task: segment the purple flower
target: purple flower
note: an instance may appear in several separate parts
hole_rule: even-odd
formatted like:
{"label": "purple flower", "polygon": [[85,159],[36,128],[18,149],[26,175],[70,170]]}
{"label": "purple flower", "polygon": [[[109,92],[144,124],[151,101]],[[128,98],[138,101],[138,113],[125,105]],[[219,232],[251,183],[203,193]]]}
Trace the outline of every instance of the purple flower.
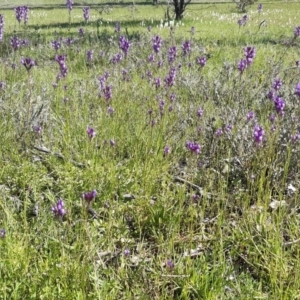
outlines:
{"label": "purple flower", "polygon": [[172,270],[174,267],[174,263],[171,259],[166,262],[166,266],[167,268]]}
{"label": "purple flower", "polygon": [[42,127],[40,126],[33,126],[33,130],[39,135],[41,135],[42,131]]}
{"label": "purple flower", "polygon": [[86,53],[87,59],[88,61],[92,61],[93,59],[93,55],[94,51],[92,50],[87,50]]}
{"label": "purple flower", "polygon": [[220,128],[216,130],[215,134],[218,138],[219,137],[223,135],[223,131],[222,128]]}
{"label": "purple flower", "polygon": [[273,123],[274,123],[275,119],[276,119],[276,115],[272,113],[269,118],[270,122]]}
{"label": "purple flower", "polygon": [[2,81],[0,81],[0,91],[4,89],[5,85],[6,84]]}
{"label": "purple flower", "polygon": [[231,124],[229,124],[225,126],[225,129],[226,133],[230,133],[232,131],[233,127]]}
{"label": "purple flower", "polygon": [[104,96],[106,101],[109,101],[112,97],[112,87],[110,86],[105,86],[105,88],[103,90]]}
{"label": "purple flower", "polygon": [[201,149],[200,144],[189,141],[187,141],[186,146],[190,151],[195,153],[198,154],[200,153]]}
{"label": "purple flower", "polygon": [[250,65],[253,61],[253,60],[256,55],[256,48],[254,47],[246,46],[248,47],[244,48],[244,53],[247,63],[247,65]]}
{"label": "purple flower", "polygon": [[0,230],[0,238],[5,238],[6,234],[6,230],[2,228]]}
{"label": "purple flower", "polygon": [[56,55],[55,57],[55,61],[58,62],[60,69],[61,74],[63,77],[67,77],[66,76],[68,72],[68,69],[65,63],[66,59],[66,55]]}
{"label": "purple flower", "polygon": [[67,38],[66,37],[65,42],[67,46],[71,46],[74,42],[72,38]]}
{"label": "purple flower", "polygon": [[19,6],[14,8],[15,14],[15,16],[18,22],[20,23],[22,20],[24,16],[23,6]]}
{"label": "purple flower", "polygon": [[294,30],[294,38],[296,38],[300,36],[300,26],[296,26]]}
{"label": "purple flower", "polygon": [[113,107],[109,106],[107,110],[107,111],[109,115],[113,115],[115,111]]}
{"label": "purple flower", "polygon": [[182,44],[182,48],[183,54],[184,56],[188,55],[191,51],[191,44],[189,40],[187,40]]}
{"label": "purple flower", "polygon": [[151,63],[153,63],[155,59],[154,58],[154,54],[150,54],[148,57],[148,61]]}
{"label": "purple flower", "polygon": [[24,24],[27,25],[29,17],[29,8],[27,6],[23,6],[23,14]]}
{"label": "purple flower", "polygon": [[176,74],[176,70],[175,68],[171,68],[168,74],[165,78],[164,81],[167,87],[170,87],[174,85],[175,83]]}
{"label": "purple flower", "polygon": [[267,95],[267,98],[273,101],[275,100],[276,94],[274,90],[270,90]]}
{"label": "purple flower", "polygon": [[279,115],[284,116],[284,113],[285,103],[283,99],[279,97],[276,97],[274,101],[276,111]]}
{"label": "purple flower", "polygon": [[130,254],[130,250],[129,249],[125,249],[124,252],[123,252],[125,257],[128,257]]}
{"label": "purple flower", "polygon": [[88,126],[86,131],[88,136],[90,139],[90,140],[95,137],[96,133],[94,129],[92,127]]}
{"label": "purple flower", "polygon": [[83,7],[82,11],[83,9],[83,15],[85,22],[88,22],[90,17],[90,7]]}
{"label": "purple flower", "polygon": [[203,113],[203,109],[199,108],[197,111],[197,115],[198,117],[202,117]]}
{"label": "purple flower", "polygon": [[155,53],[158,53],[159,52],[162,45],[162,41],[161,37],[158,36],[154,36],[152,39],[153,45],[153,49]]}
{"label": "purple flower", "polygon": [[83,34],[85,33],[83,28],[79,28],[78,31],[79,35],[81,36],[85,35]]}
{"label": "purple flower", "polygon": [[115,142],[114,139],[111,139],[110,142],[110,146],[113,147],[115,146]]}
{"label": "purple flower", "polygon": [[253,119],[255,117],[255,113],[252,111],[250,111],[247,115],[247,120],[249,121]]}
{"label": "purple flower", "polygon": [[126,57],[128,53],[129,47],[130,49],[130,44],[129,40],[127,40],[124,36],[120,36],[119,41],[119,47],[123,52],[125,56]]}
{"label": "purple flower", "polygon": [[154,78],[153,83],[155,86],[157,90],[161,85],[161,79],[159,78]]}
{"label": "purple flower", "polygon": [[169,48],[168,53],[168,61],[170,64],[174,62],[176,58],[177,54],[177,50],[176,46],[173,46]]}
{"label": "purple flower", "polygon": [[29,58],[23,58],[22,57],[21,62],[25,67],[28,72],[29,72],[32,67],[35,66],[35,61],[33,59]]}
{"label": "purple flower", "polygon": [[116,64],[120,62],[121,62],[122,58],[123,58],[121,53],[118,53],[112,57],[110,61],[111,64]]}
{"label": "purple flower", "polygon": [[265,133],[262,127],[258,125],[256,125],[254,129],[254,139],[257,144],[261,144],[263,140]]}
{"label": "purple flower", "polygon": [[60,198],[57,203],[56,205],[51,208],[52,213],[56,216],[62,217],[66,214],[66,210],[64,208],[64,203],[62,199]]}
{"label": "purple flower", "polygon": [[73,8],[73,4],[74,4],[72,0],[66,0],[66,5],[70,13]]}
{"label": "purple flower", "polygon": [[239,63],[238,64],[238,69],[241,73],[242,74],[247,67],[247,61],[245,59],[241,59]]}
{"label": "purple flower", "polygon": [[120,26],[119,22],[116,22],[115,25],[115,31],[116,33],[120,32],[121,28],[120,30]]}
{"label": "purple flower", "polygon": [[300,82],[296,85],[295,90],[296,90],[295,93],[300,99]]}
{"label": "purple flower", "polygon": [[169,146],[165,146],[163,153],[164,155],[165,156],[171,153],[170,147]]}
{"label": "purple flower", "polygon": [[4,28],[4,17],[1,13],[0,16],[0,40],[1,42],[3,38]]}
{"label": "purple flower", "polygon": [[273,83],[273,87],[275,91],[279,91],[279,90],[283,83],[282,82],[280,79],[275,79]]}
{"label": "purple flower", "polygon": [[13,48],[15,51],[19,49],[21,45],[20,41],[17,36],[12,37],[10,39],[10,43]]}
{"label": "purple flower", "polygon": [[241,20],[240,18],[237,23],[238,23],[239,27],[247,25],[246,24],[248,19],[247,15],[244,15]]}
{"label": "purple flower", "polygon": [[260,4],[258,4],[257,9],[258,13],[262,13],[261,12],[263,8],[263,6],[260,2]]}
{"label": "purple flower", "polygon": [[55,51],[59,50],[61,46],[61,42],[56,40],[55,40],[51,42],[52,46],[55,50]]}
{"label": "purple flower", "polygon": [[200,67],[204,67],[205,66],[207,62],[207,58],[205,57],[197,57],[197,62]]}
{"label": "purple flower", "polygon": [[82,195],[82,199],[86,201],[88,205],[89,206],[91,202],[92,201],[96,198],[97,194],[97,191],[95,190],[92,191],[83,193]]}

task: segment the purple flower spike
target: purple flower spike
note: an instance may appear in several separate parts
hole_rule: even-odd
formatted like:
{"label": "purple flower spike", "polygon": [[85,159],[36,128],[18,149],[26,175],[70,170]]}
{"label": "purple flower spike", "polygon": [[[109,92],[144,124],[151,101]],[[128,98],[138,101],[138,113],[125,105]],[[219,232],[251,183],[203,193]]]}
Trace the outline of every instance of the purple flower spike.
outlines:
{"label": "purple flower spike", "polygon": [[51,42],[52,46],[55,50],[56,51],[60,49],[61,47],[61,42],[56,40],[55,40]]}
{"label": "purple flower spike", "polygon": [[82,11],[83,9],[83,16],[85,20],[85,22],[88,22],[90,17],[90,7],[83,7]]}
{"label": "purple flower spike", "polygon": [[5,238],[6,234],[6,230],[2,228],[0,230],[0,238]]}
{"label": "purple flower spike", "polygon": [[300,36],[300,26],[296,26],[294,30],[294,38],[296,38]]}
{"label": "purple flower spike", "polygon": [[154,36],[152,39],[153,45],[153,49],[155,53],[158,53],[159,52],[162,45],[162,41],[161,37],[158,36]]}
{"label": "purple flower spike", "polygon": [[89,138],[91,139],[95,137],[96,133],[94,129],[92,127],[88,126],[86,131]]}
{"label": "purple flower spike", "polygon": [[125,249],[124,252],[123,252],[125,257],[128,257],[130,254],[130,250],[129,249]]}
{"label": "purple flower spike", "polygon": [[296,89],[295,93],[300,99],[300,81],[296,86],[296,88],[294,89]]}
{"label": "purple flower spike", "polygon": [[93,59],[93,55],[94,51],[92,50],[87,50],[86,53],[87,59],[88,61],[92,61]]}
{"label": "purple flower spike", "polygon": [[263,8],[263,6],[260,2],[260,4],[258,4],[257,9],[258,13],[262,13],[261,12]]}
{"label": "purple flower spike", "polygon": [[66,0],[66,5],[70,13],[72,11],[74,2],[71,0]]}
{"label": "purple flower spike", "polygon": [[284,113],[285,103],[283,99],[279,97],[276,97],[274,102],[276,111],[279,115],[284,116]]}
{"label": "purple flower spike", "polygon": [[0,14],[0,40],[1,42],[3,38],[4,28],[4,16]]}
{"label": "purple flower spike", "polygon": [[176,73],[176,69],[175,68],[171,68],[168,74],[165,78],[164,80],[167,87],[171,87],[172,86],[175,84]]}
{"label": "purple flower spike", "polygon": [[200,153],[201,149],[200,144],[189,141],[187,141],[186,146],[190,151],[195,153],[198,154]]}
{"label": "purple flower spike", "polygon": [[15,51],[19,49],[21,45],[21,43],[17,36],[12,37],[10,39],[10,43],[14,50]]}
{"label": "purple flower spike", "polygon": [[171,270],[174,269],[174,263],[171,259],[166,262],[166,267]]}
{"label": "purple flower spike", "polygon": [[165,157],[166,156],[169,155],[171,152],[171,150],[169,146],[165,146],[163,153]]}
{"label": "purple flower spike", "polygon": [[205,66],[207,62],[207,58],[205,57],[197,57],[197,62],[200,67],[204,67]]}
{"label": "purple flower spike", "polygon": [[129,40],[127,40],[124,36],[120,36],[119,41],[119,46],[120,50],[122,50],[125,56],[126,57],[127,57],[128,51],[130,47],[130,44]]}
{"label": "purple flower spike", "polygon": [[283,83],[282,82],[280,79],[275,79],[273,83],[273,87],[275,91],[279,91],[279,90],[281,87]]}
{"label": "purple flower spike", "polygon": [[66,210],[64,208],[64,203],[62,199],[60,198],[57,203],[56,205],[51,208],[52,213],[56,216],[62,217],[66,214]]}
{"label": "purple flower spike", "polygon": [[191,44],[189,40],[186,40],[182,45],[182,47],[183,55],[186,56],[191,52]]}
{"label": "purple flower spike", "polygon": [[267,99],[268,98],[273,101],[275,100],[276,96],[276,94],[274,90],[270,90],[267,95]]}
{"label": "purple flower spike", "polygon": [[199,118],[202,117],[203,113],[203,109],[199,108],[197,111],[197,115]]}
{"label": "purple flower spike", "polygon": [[249,121],[253,119],[255,117],[255,113],[252,111],[250,111],[247,115],[247,120]]}
{"label": "purple flower spike", "polygon": [[28,73],[32,67],[35,66],[35,61],[33,59],[29,58],[23,58],[22,57],[21,62],[25,67],[27,71]]}
{"label": "purple flower spike", "polygon": [[84,36],[84,32],[85,33],[83,28],[79,28],[78,31],[78,32],[80,36]]}
{"label": "purple flower spike", "polygon": [[92,191],[83,193],[82,195],[82,199],[86,201],[89,206],[92,200],[93,201],[96,197],[97,195],[97,191],[95,190]]}
{"label": "purple flower spike", "polygon": [[262,127],[258,125],[256,125],[254,129],[254,139],[257,144],[260,145],[263,141],[265,133]]}
{"label": "purple flower spike", "polygon": [[177,50],[176,46],[173,46],[169,48],[168,53],[168,61],[170,64],[174,62],[176,58],[177,54]]}
{"label": "purple flower spike", "polygon": [[238,69],[241,73],[242,74],[247,67],[247,61],[245,59],[241,59],[239,63],[238,64]]}
{"label": "purple flower spike", "polygon": [[23,18],[24,14],[23,10],[23,6],[19,6],[14,8],[15,14],[15,16],[17,20],[19,23],[20,25],[20,23]]}
{"label": "purple flower spike", "polygon": [[254,57],[255,59],[256,53],[256,48],[254,47],[247,46],[249,47],[244,48],[244,53],[247,63],[247,65],[250,65],[253,61]]}

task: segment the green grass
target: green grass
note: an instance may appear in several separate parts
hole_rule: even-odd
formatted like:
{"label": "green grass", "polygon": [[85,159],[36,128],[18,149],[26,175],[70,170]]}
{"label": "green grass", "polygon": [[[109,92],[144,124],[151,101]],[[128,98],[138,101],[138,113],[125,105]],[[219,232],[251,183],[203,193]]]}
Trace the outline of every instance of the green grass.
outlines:
{"label": "green grass", "polygon": [[[74,7],[70,23],[67,8],[55,6],[62,1],[41,1],[39,5],[55,5],[54,9],[31,7],[28,26],[20,25],[16,22],[13,10],[1,5],[0,12],[5,17],[4,40],[0,42],[0,80],[6,84],[0,91],[0,192],[0,227],[6,230],[5,238],[0,238],[0,299],[277,299],[297,299],[300,286],[299,259],[299,144],[290,138],[299,132],[299,99],[295,94],[295,86],[299,81],[300,69],[295,67],[295,61],[300,59],[298,38],[293,40],[293,31],[298,21],[299,3],[265,3],[262,14],[258,15],[254,6],[248,9],[249,21],[245,27],[239,28],[236,21],[244,15],[236,13],[234,3],[188,5],[184,20],[173,29],[159,26],[164,20],[165,6],[117,4],[100,13],[101,7],[92,6],[90,23],[84,24],[80,7]],[[282,79],[283,85],[278,93],[285,101],[285,116],[270,123],[270,113],[276,113],[273,102],[266,98],[275,78]],[[56,53],[67,55],[68,74],[53,87],[59,68],[51,42],[62,37],[62,46]],[[176,72],[176,84],[168,89],[163,80],[169,72],[168,48],[177,45]],[[256,46],[257,54],[252,65],[242,74],[236,69],[247,45]],[[127,58],[116,64],[109,62],[118,51],[119,34],[129,39],[131,44]],[[106,102],[100,89],[99,79],[106,71],[110,74],[105,84],[112,86],[112,98]],[[153,63],[149,62],[154,34],[162,37],[163,44]],[[256,122],[265,129],[265,140],[260,147],[255,144],[253,135]],[[64,200],[66,211],[65,218],[55,217],[51,210],[60,197]],[[29,45],[13,51],[9,43],[14,34],[29,41]],[[97,190],[98,194],[92,204],[93,214],[82,199],[82,192]],[[32,57],[37,64],[28,73],[20,62],[22,57]],[[201,144],[201,152],[197,155],[186,148],[187,140]],[[182,56],[181,44],[187,39],[191,40],[191,55]],[[200,68],[196,63],[196,57],[208,57],[206,67]],[[93,127],[97,134],[90,140],[86,134],[87,125]],[[91,62],[86,59],[86,50],[94,50],[94,57]],[[161,78],[162,87],[155,88],[153,78]],[[255,111],[255,120],[247,120],[248,111]],[[121,33],[114,32],[116,20],[120,22]],[[32,126],[41,126],[42,134],[35,133]],[[73,38],[73,45],[67,46],[63,40]],[[80,38],[77,30],[84,27],[85,35]],[[203,108],[203,117],[196,116],[198,108]],[[218,138],[216,131],[221,128],[224,134]],[[233,126],[232,131],[225,133],[228,124]],[[258,28],[263,19],[268,26]],[[163,154],[166,146],[170,148],[170,154]],[[111,116],[108,111],[110,105],[115,110]],[[190,34],[191,26],[195,26],[195,35]],[[15,0],[10,6],[21,4]],[[157,68],[160,59],[164,64]]]}

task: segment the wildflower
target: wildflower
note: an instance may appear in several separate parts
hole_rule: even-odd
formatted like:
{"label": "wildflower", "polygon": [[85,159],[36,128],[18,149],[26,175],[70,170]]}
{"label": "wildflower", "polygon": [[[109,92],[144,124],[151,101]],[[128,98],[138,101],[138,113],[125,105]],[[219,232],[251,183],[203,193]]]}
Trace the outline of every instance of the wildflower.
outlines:
{"label": "wildflower", "polygon": [[253,119],[255,117],[255,113],[252,111],[250,111],[247,115],[247,120],[249,121]]}
{"label": "wildflower", "polygon": [[118,53],[112,57],[110,61],[111,64],[116,64],[120,62],[121,62],[122,58],[123,58],[121,53]]}
{"label": "wildflower", "polygon": [[276,115],[273,113],[272,113],[269,118],[270,122],[273,123],[274,123],[275,119],[276,119]]}
{"label": "wildflower", "polygon": [[202,117],[203,113],[203,109],[199,108],[197,111],[197,115],[198,117]]}
{"label": "wildflower", "polygon": [[295,95],[296,94],[300,99],[300,81],[296,86],[295,90],[296,89]]}
{"label": "wildflower", "polygon": [[258,125],[256,125],[254,129],[254,139],[255,141],[258,145],[262,143],[265,133],[262,127]]}
{"label": "wildflower", "polygon": [[113,107],[109,106],[107,110],[107,111],[109,115],[113,115],[115,111]]}
{"label": "wildflower", "polygon": [[51,42],[52,46],[55,50],[56,51],[60,49],[61,45],[60,41],[57,41],[55,40]]}
{"label": "wildflower", "polygon": [[167,268],[172,270],[174,267],[174,262],[170,259],[166,262],[166,266]]}
{"label": "wildflower", "polygon": [[169,146],[165,146],[163,153],[164,155],[165,156],[171,153],[170,147]]}
{"label": "wildflower", "polygon": [[173,46],[169,48],[168,53],[168,61],[170,64],[174,62],[176,58],[177,54],[177,50],[176,46]]}
{"label": "wildflower", "polygon": [[29,8],[27,6],[23,6],[23,14],[24,24],[27,25],[29,17]]}
{"label": "wildflower", "polygon": [[0,91],[4,89],[5,85],[6,84],[2,81],[0,81]]}
{"label": "wildflower", "polygon": [[97,191],[95,190],[92,191],[83,193],[82,195],[82,199],[86,201],[88,206],[90,206],[90,203],[95,199],[97,195]]}
{"label": "wildflower", "polygon": [[186,40],[182,45],[183,54],[184,56],[188,55],[191,51],[191,44],[189,40]]}
{"label": "wildflower", "polygon": [[24,16],[24,13],[23,6],[18,6],[14,8],[15,14],[15,16],[17,20],[19,23],[19,25],[22,20]]}
{"label": "wildflower", "polygon": [[279,115],[284,116],[284,113],[285,103],[283,99],[279,97],[276,97],[274,102],[276,111]]}
{"label": "wildflower", "polygon": [[128,53],[129,47],[130,49],[130,44],[129,40],[127,40],[124,36],[120,36],[119,41],[119,47],[123,52],[125,56],[126,57]]}
{"label": "wildflower", "polygon": [[62,199],[60,198],[55,206],[52,207],[51,210],[54,215],[57,216],[63,217],[66,213],[66,210],[64,208],[64,203]]}
{"label": "wildflower", "polygon": [[148,57],[148,61],[151,63],[153,63],[155,59],[154,58],[154,54],[150,54]]}
{"label": "wildflower", "polygon": [[253,47],[247,46],[249,47],[244,48],[244,53],[247,63],[247,65],[250,65],[253,61],[253,60],[256,55],[256,49],[257,48]]}
{"label": "wildflower", "polygon": [[25,67],[27,71],[28,73],[30,69],[34,66],[35,66],[35,61],[33,59],[29,58],[23,58],[22,57],[21,62]]}
{"label": "wildflower", "polygon": [[129,249],[125,249],[124,252],[123,252],[125,257],[128,257],[130,254],[130,250]]}
{"label": "wildflower", "polygon": [[82,11],[83,9],[83,16],[85,20],[85,22],[88,22],[90,17],[90,7],[83,7]]}
{"label": "wildflower", "polygon": [[161,85],[161,79],[159,78],[154,78],[153,83],[155,86],[157,90]]}
{"label": "wildflower", "polygon": [[257,9],[258,13],[262,13],[261,12],[263,8],[263,6],[260,2],[260,4],[258,4]]}
{"label": "wildflower", "polygon": [[186,146],[190,151],[195,153],[198,154],[200,153],[201,149],[200,144],[189,141],[187,141]]}
{"label": "wildflower", "polygon": [[226,133],[230,133],[232,131],[233,127],[231,124],[229,124],[225,126],[225,129]]}
{"label": "wildflower", "polygon": [[60,67],[60,71],[62,76],[65,77],[66,77],[67,73],[68,73],[68,69],[65,63],[66,59],[66,55],[56,55],[55,57],[55,61],[58,62],[58,63]]}
{"label": "wildflower", "polygon": [[167,87],[171,87],[172,86],[175,84],[176,73],[176,69],[175,68],[171,68],[168,74],[165,78],[164,80]]}
{"label": "wildflower", "polygon": [[78,31],[79,35],[81,36],[85,35],[83,34],[85,33],[83,28],[79,28]]}
{"label": "wildflower", "polygon": [[282,82],[280,79],[275,79],[273,85],[274,90],[277,91],[279,90],[283,83]]}
{"label": "wildflower", "polygon": [[207,62],[207,58],[205,57],[197,57],[197,62],[200,67],[204,67],[205,66]]}
{"label": "wildflower", "polygon": [[0,230],[0,238],[5,238],[6,234],[6,230],[2,228]]}
{"label": "wildflower", "polygon": [[106,86],[103,90],[104,96],[106,101],[109,101],[112,97],[112,87],[110,86]]}
{"label": "wildflower", "polygon": [[158,36],[154,36],[152,39],[153,45],[153,49],[155,53],[158,53],[159,52],[162,45],[162,39]]}
{"label": "wildflower", "polygon": [[93,55],[94,51],[92,50],[87,50],[86,53],[87,59],[88,61],[92,61],[93,59]]}
{"label": "wildflower", "polygon": [[73,4],[75,3],[71,0],[66,0],[66,5],[70,13],[73,8]]}
{"label": "wildflower", "polygon": [[296,26],[294,30],[294,38],[296,38],[300,36],[300,26]]}
{"label": "wildflower", "polygon": [[86,131],[89,138],[91,139],[95,137],[96,133],[94,129],[92,127],[88,126]]}
{"label": "wildflower", "polygon": [[267,95],[267,99],[268,98],[273,101],[275,100],[276,94],[274,90],[270,90]]}
{"label": "wildflower", "polygon": [[3,38],[4,28],[4,17],[1,13],[0,16],[0,40],[1,42]]}
{"label": "wildflower", "polygon": [[216,130],[215,134],[218,138],[219,137],[224,134],[223,133],[223,132],[222,128],[220,128]]}
{"label": "wildflower", "polygon": [[248,19],[247,15],[245,15],[241,18],[243,19],[239,19],[238,22],[239,27],[247,25],[246,24]]}
{"label": "wildflower", "polygon": [[65,42],[67,46],[71,46],[74,42],[72,38],[67,38],[66,37]]}
{"label": "wildflower", "polygon": [[120,30],[120,26],[119,22],[116,22],[115,25],[115,31],[116,33],[120,32],[121,28]]}
{"label": "wildflower", "polygon": [[238,69],[241,73],[242,74],[247,67],[247,61],[245,59],[241,59],[239,63],[238,64]]}
{"label": "wildflower", "polygon": [[33,130],[39,135],[41,135],[42,131],[42,127],[40,126],[33,126]]}
{"label": "wildflower", "polygon": [[10,43],[13,48],[15,51],[19,49],[21,45],[20,41],[17,36],[12,37],[10,39]]}

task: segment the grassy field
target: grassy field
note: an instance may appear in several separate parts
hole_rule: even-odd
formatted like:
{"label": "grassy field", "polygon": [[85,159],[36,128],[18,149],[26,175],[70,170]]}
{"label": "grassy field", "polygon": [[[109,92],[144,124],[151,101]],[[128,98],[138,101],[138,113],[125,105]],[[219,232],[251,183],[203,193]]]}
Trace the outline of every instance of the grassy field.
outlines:
{"label": "grassy field", "polygon": [[298,299],[300,287],[299,235],[300,215],[299,190],[300,44],[299,3],[264,3],[260,14],[255,6],[248,8],[246,25],[238,26],[238,20],[243,18],[232,3],[189,5],[183,20],[170,26],[164,18],[166,7],[161,5],[122,3],[99,5],[97,1],[75,3],[91,6],[89,22],[84,21],[82,7],[74,6],[70,12],[61,1],[39,1],[39,7],[35,7],[36,1],[27,1],[29,11],[27,24],[17,22],[13,8],[24,1],[5,1],[0,4],[0,15],[4,16],[3,38],[0,42],[0,155],[0,299],[262,299]]}

